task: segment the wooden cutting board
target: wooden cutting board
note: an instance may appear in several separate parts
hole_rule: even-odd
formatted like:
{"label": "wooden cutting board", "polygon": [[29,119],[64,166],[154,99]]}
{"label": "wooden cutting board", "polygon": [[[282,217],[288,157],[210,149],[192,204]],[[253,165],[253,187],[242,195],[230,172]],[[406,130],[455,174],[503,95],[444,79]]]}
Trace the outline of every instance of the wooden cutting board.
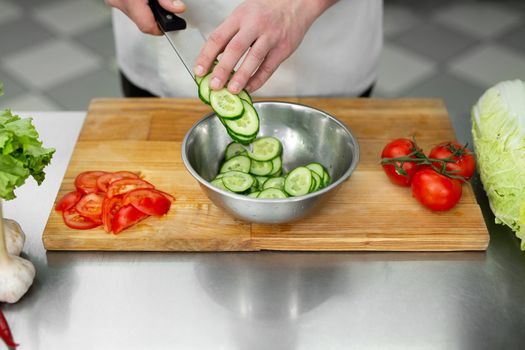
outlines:
{"label": "wooden cutting board", "polygon": [[393,186],[384,174],[379,163],[379,156],[384,145],[393,138],[415,136],[421,146],[427,151],[439,141],[455,139],[445,107],[441,100],[323,99],[307,99],[279,99],[309,105],[330,113],[349,126],[358,139],[361,149],[361,160],[354,174],[319,212],[296,223],[279,225],[248,224],[234,219],[212,204],[202,192],[198,184],[185,169],[181,159],[181,141],[192,124],[210,111],[209,107],[194,99],[99,99],[92,102],[85,122],[57,198],[74,189],[73,179],[80,172],[90,170],[116,171],[121,170],[141,171],[147,180],[177,197],[168,215],[162,218],[149,218],[118,235],[107,234],[101,229],[82,231],[67,229],[58,213],[52,211],[43,235],[44,247],[50,250],[182,251],[332,250],[429,251],[486,250],[489,238],[482,214],[470,186],[464,184],[461,202],[453,209],[446,212],[433,212],[423,207],[411,197],[410,189]]}

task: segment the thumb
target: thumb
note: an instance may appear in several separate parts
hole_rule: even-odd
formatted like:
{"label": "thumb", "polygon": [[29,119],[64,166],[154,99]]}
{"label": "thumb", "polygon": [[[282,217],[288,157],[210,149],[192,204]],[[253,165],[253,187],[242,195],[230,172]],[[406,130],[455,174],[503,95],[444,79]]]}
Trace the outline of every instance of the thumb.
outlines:
{"label": "thumb", "polygon": [[184,2],[180,0],[159,0],[159,4],[165,9],[169,11],[177,14],[178,13],[182,13],[186,10],[186,6]]}

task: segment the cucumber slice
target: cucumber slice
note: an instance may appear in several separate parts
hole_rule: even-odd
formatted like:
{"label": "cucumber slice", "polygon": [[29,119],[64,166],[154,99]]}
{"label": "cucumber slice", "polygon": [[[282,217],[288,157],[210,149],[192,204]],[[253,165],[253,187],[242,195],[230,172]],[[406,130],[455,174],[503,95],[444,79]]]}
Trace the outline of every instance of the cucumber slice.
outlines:
{"label": "cucumber slice", "polygon": [[248,92],[246,90],[242,90],[238,95],[240,98],[250,103],[251,104],[253,103],[252,99]]}
{"label": "cucumber slice", "polygon": [[312,172],[312,176],[314,181],[314,183],[313,187],[310,192],[314,192],[318,190],[318,189],[322,187],[322,178],[315,172],[311,170],[310,171]]}
{"label": "cucumber slice", "polygon": [[254,183],[256,181],[254,177],[246,173],[238,171],[230,171],[226,173],[222,179],[221,179],[225,187],[231,191],[238,193],[243,192],[249,189]]}
{"label": "cucumber slice", "polygon": [[306,167],[315,172],[318,176],[322,178],[324,173],[324,168],[321,164],[316,162],[314,162],[307,164]]}
{"label": "cucumber slice", "polygon": [[325,169],[323,176],[323,187],[327,187],[331,182],[331,178],[328,172]]}
{"label": "cucumber slice", "polygon": [[[272,159],[272,163],[273,169],[271,173],[270,172],[270,176],[279,176],[282,169],[282,160],[281,156],[279,156]],[[275,175],[278,174],[279,172],[279,175]]]}
{"label": "cucumber slice", "polygon": [[311,172],[308,168],[304,167],[297,167],[289,173],[286,178],[284,188],[287,193],[292,196],[299,196],[303,195],[308,194],[312,184],[312,176]]}
{"label": "cucumber slice", "polygon": [[280,170],[276,173],[270,176],[273,178],[274,177],[278,177],[283,176],[282,171],[282,169]]}
{"label": "cucumber slice", "polygon": [[226,126],[230,131],[239,136],[244,137],[250,137],[257,134],[259,130],[259,123],[260,125],[259,117],[254,107],[248,102],[241,99],[244,111],[241,117],[237,119],[225,119],[223,120]]}
{"label": "cucumber slice", "polygon": [[245,173],[249,173],[251,164],[251,160],[247,156],[241,155],[232,158],[223,163],[223,164],[220,169],[220,173],[225,173],[231,171],[239,171]]}
{"label": "cucumber slice", "polygon": [[287,195],[282,190],[275,188],[269,188],[264,190],[259,193],[258,198],[265,199],[283,199],[287,198]]}
{"label": "cucumber slice", "polygon": [[262,188],[265,189],[272,188],[276,188],[282,190],[284,189],[284,185],[285,181],[284,177],[275,177],[277,178],[272,178],[267,180],[264,184]]}
{"label": "cucumber slice", "polygon": [[249,172],[254,175],[258,176],[262,176],[269,175],[272,171],[273,170],[272,161],[268,161],[262,162],[254,160],[251,161],[251,166]]}
{"label": "cucumber slice", "polygon": [[224,175],[224,173],[220,173],[215,177],[214,181],[216,179],[221,179]]}
{"label": "cucumber slice", "polygon": [[268,177],[260,176],[256,176],[256,179],[260,188],[263,188],[264,183],[269,179]]}
{"label": "cucumber slice", "polygon": [[227,188],[226,188],[222,180],[223,179],[216,179],[210,182],[213,186],[214,186],[221,189],[225,190],[229,192],[232,192]]}
{"label": "cucumber slice", "polygon": [[244,106],[241,99],[237,96],[228,91],[227,88],[224,88],[220,90],[213,90],[210,92],[209,99],[211,106],[216,114],[225,119],[233,119],[240,118],[244,111]]}
{"label": "cucumber slice", "polygon": [[253,198],[257,198],[260,193],[260,191],[256,191],[258,192],[253,192],[247,195],[247,197]]}
{"label": "cucumber slice", "polygon": [[280,141],[273,137],[263,137],[255,140],[252,144],[252,151],[248,152],[248,156],[252,159],[259,161],[268,161],[280,155],[282,150],[282,146]]}
{"label": "cucumber slice", "polygon": [[209,82],[211,78],[211,73],[210,73],[205,76],[202,79],[199,83],[199,87],[198,90],[199,94],[199,98],[206,104],[210,104],[210,92],[211,90],[209,86]]}
{"label": "cucumber slice", "polygon": [[239,155],[243,155],[247,153],[246,149],[239,143],[235,142],[232,142],[226,147],[225,152],[225,160],[228,160],[234,157]]}
{"label": "cucumber slice", "polygon": [[227,131],[229,135],[234,141],[244,145],[248,145],[254,141],[256,137],[256,134],[251,137],[244,137],[236,134],[231,131],[230,129],[226,128]]}
{"label": "cucumber slice", "polygon": [[204,78],[206,76],[196,76],[195,74],[194,78],[195,76],[195,80],[197,84],[197,85],[201,85],[200,84]]}

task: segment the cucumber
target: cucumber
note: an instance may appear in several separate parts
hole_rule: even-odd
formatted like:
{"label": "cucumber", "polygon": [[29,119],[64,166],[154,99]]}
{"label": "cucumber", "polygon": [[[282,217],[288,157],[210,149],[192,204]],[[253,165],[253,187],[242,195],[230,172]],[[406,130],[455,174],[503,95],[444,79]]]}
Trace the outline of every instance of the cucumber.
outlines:
{"label": "cucumber", "polygon": [[220,173],[214,178],[217,179],[221,179],[224,175],[224,173]]}
{"label": "cucumber", "polygon": [[265,199],[282,199],[287,198],[287,195],[282,190],[275,188],[269,188],[264,190],[259,193],[258,198]]}
{"label": "cucumber", "polygon": [[223,163],[223,164],[220,169],[220,173],[225,173],[231,171],[239,171],[245,173],[249,173],[251,165],[251,161],[248,157],[243,155],[239,155],[232,158]]}
{"label": "cucumber", "polygon": [[225,190],[229,192],[232,192],[227,188],[226,188],[222,180],[223,179],[216,179],[210,182],[213,186],[214,186],[221,189]]}
{"label": "cucumber", "polygon": [[209,97],[210,104],[213,109],[217,115],[224,119],[233,119],[240,118],[244,111],[244,106],[241,99],[236,95],[229,92],[227,88],[223,88],[220,90],[211,90]]}
{"label": "cucumber", "polygon": [[310,191],[310,193],[316,191],[322,187],[323,181],[322,183],[322,178],[315,172],[311,170],[310,170],[312,174],[314,185]]}
{"label": "cucumber", "polygon": [[271,178],[266,181],[263,185],[262,188],[265,189],[271,188],[275,188],[283,190],[285,181],[284,177],[277,177],[275,178]]}
{"label": "cucumber", "polygon": [[264,183],[270,178],[263,176],[256,176],[256,179],[260,188],[263,188]]}
{"label": "cucumber", "polygon": [[241,155],[245,155],[247,152],[245,148],[240,144],[236,142],[232,142],[226,147],[225,154],[225,160],[228,160],[236,156]]}
{"label": "cucumber", "polygon": [[324,167],[321,164],[316,162],[313,162],[308,164],[307,163],[306,167],[315,172],[318,176],[322,178],[325,170],[324,171]]}
{"label": "cucumber", "polygon": [[248,152],[248,156],[252,159],[259,161],[266,161],[271,160],[276,157],[280,155],[282,150],[282,146],[280,141],[273,137],[268,137],[257,138],[252,144],[252,151]]}
{"label": "cucumber", "polygon": [[222,179],[221,179],[225,187],[229,190],[233,192],[240,193],[245,191],[252,187],[255,181],[256,181],[254,177],[246,173],[238,171],[230,171],[226,173]]}
{"label": "cucumber", "polygon": [[261,191],[256,191],[258,192],[253,192],[247,195],[247,197],[253,198],[257,198],[260,192]]}
{"label": "cucumber", "polygon": [[211,73],[210,73],[203,77],[199,83],[198,94],[199,92],[199,97],[204,103],[209,104],[210,104],[210,92],[211,90],[209,86],[209,82],[211,77]]}
{"label": "cucumber", "polygon": [[241,137],[251,137],[257,134],[259,130],[259,123],[260,125],[259,117],[254,107],[248,102],[244,100],[241,100],[244,110],[244,111],[241,117],[237,119],[223,119],[226,127],[232,132],[237,135]]}
{"label": "cucumber", "polygon": [[242,90],[238,95],[240,98],[246,101],[251,104],[253,104],[252,99],[248,92],[246,90]]}
{"label": "cucumber", "polygon": [[323,176],[323,187],[327,187],[331,182],[331,178],[328,172],[325,169]]}
{"label": "cucumber", "polygon": [[273,170],[272,161],[268,161],[262,162],[261,161],[251,160],[251,166],[249,172],[254,175],[259,176],[265,176],[270,174]]}
{"label": "cucumber", "polygon": [[289,173],[285,180],[284,189],[289,195],[294,196],[301,196],[309,193],[312,183],[312,173],[308,168],[304,167],[297,167]]}
{"label": "cucumber", "polygon": [[256,138],[256,134],[251,137],[246,137],[238,135],[232,132],[230,129],[226,128],[229,135],[234,141],[244,145],[248,145]]}
{"label": "cucumber", "polygon": [[[279,156],[274,158],[273,157],[272,162],[273,169],[272,172],[268,175],[273,176],[279,176],[282,169],[282,160],[281,156]],[[278,173],[279,175],[277,175]]]}

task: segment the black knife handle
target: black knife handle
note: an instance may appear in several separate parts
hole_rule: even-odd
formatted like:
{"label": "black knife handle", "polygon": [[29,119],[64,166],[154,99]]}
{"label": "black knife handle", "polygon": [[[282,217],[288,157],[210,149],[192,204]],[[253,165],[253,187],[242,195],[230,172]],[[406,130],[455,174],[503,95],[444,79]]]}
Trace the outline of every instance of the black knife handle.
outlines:
{"label": "black knife handle", "polygon": [[156,21],[164,32],[186,29],[186,22],[183,18],[179,17],[172,13],[166,10],[159,4],[158,0],[149,0],[148,3],[152,11]]}

